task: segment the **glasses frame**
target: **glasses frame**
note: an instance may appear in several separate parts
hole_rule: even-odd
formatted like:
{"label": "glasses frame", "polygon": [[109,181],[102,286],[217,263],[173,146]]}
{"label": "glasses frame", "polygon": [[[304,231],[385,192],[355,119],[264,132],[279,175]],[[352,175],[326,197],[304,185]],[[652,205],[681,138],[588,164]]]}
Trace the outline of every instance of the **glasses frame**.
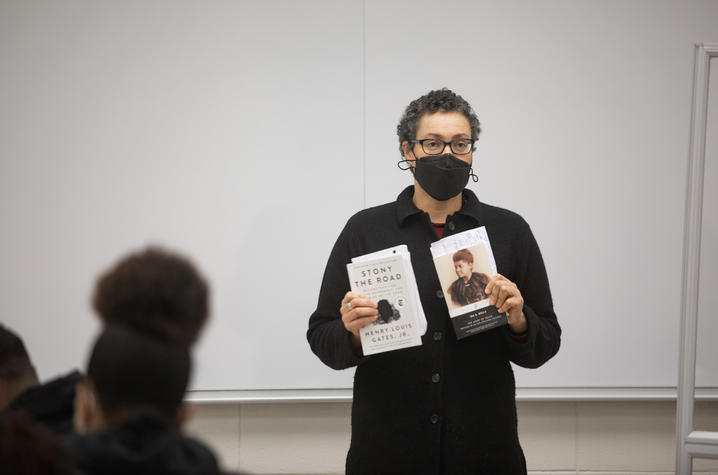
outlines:
{"label": "glasses frame", "polygon": [[[451,152],[457,155],[466,155],[471,153],[475,150],[474,146],[477,140],[471,139],[456,139],[450,142],[447,142],[440,139],[432,138],[428,138],[424,139],[420,139],[410,140],[409,143],[414,144],[420,144],[423,151],[425,153],[428,155],[441,155],[444,151],[448,144]],[[424,147],[424,142],[429,141],[441,142],[443,145],[440,152],[436,153],[431,153],[427,151]],[[465,152],[458,152],[454,151],[453,146],[453,142],[458,141],[458,140],[467,141],[470,143],[470,147],[469,151]]]}

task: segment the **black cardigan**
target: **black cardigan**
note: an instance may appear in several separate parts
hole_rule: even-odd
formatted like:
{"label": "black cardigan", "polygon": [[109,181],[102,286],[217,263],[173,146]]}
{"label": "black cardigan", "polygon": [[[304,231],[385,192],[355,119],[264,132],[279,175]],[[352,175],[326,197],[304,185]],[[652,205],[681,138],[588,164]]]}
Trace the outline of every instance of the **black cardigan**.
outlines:
{"label": "black cardigan", "polygon": [[[347,474],[367,473],[464,474],[523,474],[526,468],[517,433],[514,378],[510,362],[532,368],[540,366],[558,351],[561,331],[554,312],[548,281],[540,251],[527,223],[516,213],[481,203],[471,191],[464,189],[462,209],[447,219],[444,229],[445,236],[481,226],[486,226],[499,273],[516,283],[525,301],[524,312],[528,322],[528,337],[522,340],[514,339],[505,326],[460,340],[455,337],[430,251],[430,244],[437,239],[428,215],[413,205],[413,187],[408,187],[399,196],[397,201],[362,211],[350,218],[332,250],[323,278],[317,308],[310,317],[307,338],[314,353],[328,366],[339,370],[356,365],[353,395],[351,447],[347,456]],[[350,288],[346,267],[351,258],[400,244],[408,245],[428,326],[421,346],[362,357],[354,355],[339,312],[340,301]]]}

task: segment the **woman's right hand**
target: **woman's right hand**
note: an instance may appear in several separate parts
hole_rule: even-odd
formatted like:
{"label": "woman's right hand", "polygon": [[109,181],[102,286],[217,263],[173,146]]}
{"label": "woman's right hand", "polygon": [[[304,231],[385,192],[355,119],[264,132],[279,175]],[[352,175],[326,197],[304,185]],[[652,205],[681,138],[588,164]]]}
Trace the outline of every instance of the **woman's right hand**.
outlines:
{"label": "woman's right hand", "polygon": [[359,333],[360,329],[373,322],[378,318],[377,304],[364,295],[350,291],[346,293],[340,304],[340,311],[345,328],[352,334],[354,342],[360,342]]}

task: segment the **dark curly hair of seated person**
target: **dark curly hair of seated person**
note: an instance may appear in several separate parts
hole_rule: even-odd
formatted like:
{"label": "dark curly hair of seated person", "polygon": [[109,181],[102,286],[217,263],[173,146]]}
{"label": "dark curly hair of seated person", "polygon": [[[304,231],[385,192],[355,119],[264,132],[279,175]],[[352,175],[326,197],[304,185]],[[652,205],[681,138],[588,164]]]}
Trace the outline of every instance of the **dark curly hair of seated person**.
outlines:
{"label": "dark curly hair of seated person", "polygon": [[180,343],[191,344],[196,342],[209,314],[209,286],[193,264],[185,257],[157,247],[150,247],[144,250],[124,257],[98,278],[92,301],[93,307],[105,324],[117,323],[127,325],[137,330]]}

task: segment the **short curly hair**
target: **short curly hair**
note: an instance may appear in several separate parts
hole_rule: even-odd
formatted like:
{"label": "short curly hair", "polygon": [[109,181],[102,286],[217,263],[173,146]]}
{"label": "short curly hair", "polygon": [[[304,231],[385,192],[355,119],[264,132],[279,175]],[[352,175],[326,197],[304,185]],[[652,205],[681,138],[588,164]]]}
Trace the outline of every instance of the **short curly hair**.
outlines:
{"label": "short curly hair", "polygon": [[477,140],[481,130],[479,120],[471,106],[467,101],[457,94],[447,88],[443,88],[438,90],[433,90],[421,97],[411,102],[405,110],[397,126],[397,133],[399,141],[399,149],[403,156],[402,142],[415,140],[419,121],[424,114],[431,114],[437,112],[460,112],[468,119],[471,129],[471,139]]}
{"label": "short curly hair", "polygon": [[131,254],[123,258],[98,279],[92,301],[93,307],[105,324],[117,323],[127,325],[137,330],[163,337],[187,344],[196,342],[209,314],[209,289],[207,283],[194,266],[187,258],[156,247],[149,247],[143,251]]}

